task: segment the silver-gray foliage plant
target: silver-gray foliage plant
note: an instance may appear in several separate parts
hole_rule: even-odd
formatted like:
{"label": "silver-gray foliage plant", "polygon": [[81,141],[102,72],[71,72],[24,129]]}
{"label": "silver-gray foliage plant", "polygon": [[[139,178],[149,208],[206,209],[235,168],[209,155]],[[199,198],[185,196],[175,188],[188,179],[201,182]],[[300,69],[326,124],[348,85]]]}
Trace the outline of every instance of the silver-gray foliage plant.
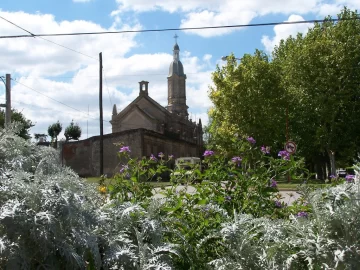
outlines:
{"label": "silver-gray foliage plant", "polygon": [[238,214],[232,223],[225,223],[220,231],[212,235],[213,238],[221,238],[226,247],[225,256],[212,261],[208,264],[215,269],[320,269],[359,269],[360,261],[360,167],[355,165],[356,175],[354,182],[341,184],[336,186],[310,192],[304,189],[304,195],[314,211],[307,217],[292,216],[289,220],[272,220],[264,218],[254,218],[248,215]]}
{"label": "silver-gray foliage plant", "polygon": [[[6,129],[0,130],[0,269],[137,269],[141,270],[154,269],[173,269],[174,256],[181,259],[180,247],[164,241],[164,234],[171,230],[164,225],[172,221],[165,215],[159,214],[164,201],[156,200],[149,202],[146,211],[141,205],[128,203],[121,204],[116,201],[110,201],[98,192],[95,187],[86,183],[68,168],[61,166],[58,152],[51,148],[37,146],[16,136],[18,126],[14,125]],[[208,267],[215,269],[356,269],[360,263],[360,168],[356,167],[356,177],[354,183],[346,183],[333,187],[309,192],[304,189],[304,195],[314,211],[307,217],[292,217],[288,220],[272,220],[265,218],[254,218],[249,215],[237,214],[231,223],[228,216],[221,215],[224,222],[221,229],[212,233],[197,244],[199,249],[211,239],[218,239],[226,252],[209,263]],[[215,206],[206,205],[201,207],[210,208]]]}
{"label": "silver-gray foliage plant", "polygon": [[101,195],[94,186],[88,184],[68,168],[61,166],[58,152],[50,147],[37,146],[14,135],[19,126],[14,125],[0,131],[0,269],[144,269],[171,269],[169,253],[176,255],[176,247],[163,244],[160,224],[151,211],[145,212],[140,206],[130,204],[118,205],[112,202],[105,203],[106,198]]}

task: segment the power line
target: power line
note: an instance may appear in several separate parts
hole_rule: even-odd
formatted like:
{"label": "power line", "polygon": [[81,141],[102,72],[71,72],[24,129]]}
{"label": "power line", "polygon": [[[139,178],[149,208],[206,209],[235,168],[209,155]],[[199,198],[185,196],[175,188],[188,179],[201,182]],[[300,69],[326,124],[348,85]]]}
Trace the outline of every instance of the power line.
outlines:
{"label": "power line", "polygon": [[[75,108],[62,102],[50,97],[39,91],[20,82],[15,79],[11,79],[14,81],[19,84],[23,85],[25,87],[42,95],[62,105],[79,112],[87,115],[87,113],[78,109]],[[98,118],[88,117],[95,120],[99,120]],[[108,120],[102,120],[105,122]]]}
{"label": "power line", "polygon": [[31,34],[32,37],[37,37],[46,41],[54,44],[69,50],[82,55],[88,57],[97,61],[98,61],[98,59],[83,53],[75,50],[66,46],[63,45],[50,40],[34,34],[31,32],[12,22],[1,16],[0,17],[0,18],[15,26],[20,29],[30,34]]}
{"label": "power line", "polygon": [[108,87],[107,78],[106,80],[105,70],[104,72],[103,76],[104,74],[105,83],[109,98],[110,105],[112,108],[113,104],[112,99],[111,100],[110,92]]}
{"label": "power line", "polygon": [[0,17],[0,18],[17,27],[28,33],[32,36],[35,37],[35,35],[29,31],[25,29],[10,21],[1,16]]}
{"label": "power line", "polygon": [[36,36],[34,37],[38,37],[46,41],[54,44],[69,50],[82,55],[95,60],[98,61],[98,59],[95,59],[97,58],[91,56],[75,50],[65,46],[61,44],[55,42],[48,39],[46,39],[40,36]]}
{"label": "power line", "polygon": [[[47,110],[60,113],[64,113],[64,111],[54,110],[56,109],[46,107],[38,106],[39,105],[25,103],[17,100],[12,100],[12,102],[18,104],[26,106],[40,109]],[[98,121],[100,119],[93,118],[89,116],[85,117],[80,118],[82,119],[90,119]],[[74,115],[75,111],[74,113],[70,112],[67,112],[67,114]],[[1,100],[6,100],[3,98],[1,98]]]}
{"label": "power line", "polygon": [[[76,75],[72,76],[60,76],[62,77],[54,76],[48,76],[48,77],[44,76],[21,76],[21,78],[42,78],[46,79],[46,78],[50,77],[54,77],[56,79],[70,79],[78,77],[82,77],[86,78],[87,77],[91,78],[98,77],[98,75],[90,75],[86,76],[80,75]],[[116,77],[126,77],[135,76],[133,77],[140,76],[166,76],[169,74],[167,73],[153,73],[145,74],[147,73],[142,73],[140,74],[116,74]],[[210,71],[205,71],[203,72],[198,72],[186,73],[187,75],[191,75],[200,74],[205,72],[209,72]],[[213,72],[212,70],[211,72]]]}
{"label": "power line", "polygon": [[64,33],[37,34],[25,35],[0,36],[0,38],[11,38],[36,37],[63,36],[69,36],[90,35],[113,34],[138,33],[156,32],[177,31],[202,30],[211,29],[233,28],[256,27],[265,26],[288,25],[294,24],[317,23],[321,23],[326,21],[331,22],[344,21],[355,20],[359,20],[360,18],[344,18],[340,19],[339,19],[306,20],[302,21],[282,22],[257,23],[249,24],[228,25],[220,26],[214,26],[192,27],[174,28],[154,29],[132,30],[110,31],[88,32]]}

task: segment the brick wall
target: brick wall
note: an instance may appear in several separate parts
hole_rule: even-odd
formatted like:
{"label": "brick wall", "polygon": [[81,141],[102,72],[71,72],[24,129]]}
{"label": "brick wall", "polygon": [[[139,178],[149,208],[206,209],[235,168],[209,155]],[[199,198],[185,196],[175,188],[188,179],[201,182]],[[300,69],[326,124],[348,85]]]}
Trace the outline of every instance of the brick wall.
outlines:
{"label": "brick wall", "polygon": [[[100,161],[99,157],[100,151],[100,136],[96,136],[85,140],[64,143],[62,147],[62,156],[63,164],[70,167],[81,176],[85,177],[88,176],[100,176]],[[131,156],[142,156],[142,129],[137,130],[131,130],[117,133],[109,134],[103,136],[104,170],[104,174],[112,175],[119,170],[119,165],[120,161],[117,155],[120,147],[113,144],[122,142],[125,146],[130,146],[131,152]]]}
{"label": "brick wall", "polygon": [[[104,153],[104,174],[110,176],[119,171],[121,163],[125,163],[125,160],[121,161],[118,157],[119,146],[113,144],[122,142],[125,146],[130,146],[131,152],[131,156],[140,158],[144,156],[148,157],[153,153],[156,157],[159,152],[163,152],[166,156],[171,154],[176,157],[193,156],[198,156],[198,147],[196,144],[187,142],[183,140],[168,137],[162,134],[153,131],[142,129],[135,129],[121,132],[104,135],[103,139]],[[96,136],[85,140],[63,143],[61,147],[63,164],[70,167],[82,177],[93,176],[99,176],[100,172],[100,162],[99,158],[100,150],[100,136]]]}

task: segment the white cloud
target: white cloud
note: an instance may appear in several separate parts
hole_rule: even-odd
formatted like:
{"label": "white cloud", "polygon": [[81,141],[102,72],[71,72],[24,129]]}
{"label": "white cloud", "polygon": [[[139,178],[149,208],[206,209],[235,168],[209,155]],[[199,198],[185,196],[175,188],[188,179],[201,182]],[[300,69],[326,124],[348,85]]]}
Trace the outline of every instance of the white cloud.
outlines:
{"label": "white cloud", "polygon": [[[119,5],[119,9],[113,13],[118,14],[125,11],[146,12],[157,10],[169,12],[180,12],[183,16],[180,26],[182,28],[192,27],[215,26],[246,24],[250,23],[253,19],[259,16],[263,16],[269,14],[289,14],[293,13],[304,14],[315,11],[322,2],[321,0],[273,0],[270,5],[267,0],[237,1],[239,0],[188,0],[184,1],[170,0],[116,0]],[[241,29],[239,28],[226,28],[224,29],[217,29],[195,30],[187,31],[187,33],[192,33],[204,37],[209,37],[223,35]]]}
{"label": "white cloud", "polygon": [[[41,38],[22,38],[20,39],[4,39],[0,40],[0,49],[4,54],[3,60],[0,66],[0,72],[17,72],[23,74],[30,73],[45,76],[53,76],[62,74],[66,72],[78,70],[81,67],[95,62],[95,60],[73,52],[64,48],[55,45]],[[79,20],[73,21],[63,21],[59,22],[55,20],[54,16],[47,14],[30,14],[22,12],[0,12],[1,16],[25,28],[29,31],[36,34],[43,33],[64,33],[115,30],[139,29],[142,27],[137,24],[132,27],[128,25],[124,25],[120,28],[111,27],[106,29],[92,22]],[[124,35],[112,35],[111,37],[104,35],[97,35],[54,37],[45,37],[49,40],[70,48],[97,59],[99,52],[110,53],[115,57],[122,56],[136,46],[136,42],[134,40],[135,34],[128,34]],[[21,30],[10,24],[5,21],[1,20],[0,27],[3,35],[26,34]]]}
{"label": "white cloud", "polygon": [[[275,46],[279,44],[282,39],[287,39],[290,35],[295,36],[296,36],[298,32],[306,34],[309,28],[310,27],[314,25],[309,23],[304,23],[302,24],[294,24],[276,25],[274,28],[275,35],[272,39],[268,36],[263,36],[261,41],[263,45],[264,45],[267,52],[272,52]],[[304,19],[302,16],[293,14],[289,16],[288,20],[285,22],[304,21]]]}
{"label": "white cloud", "polygon": [[[294,13],[302,15],[307,14],[312,14],[316,18],[321,18],[328,15],[336,15],[344,5],[352,9],[360,8],[360,0],[272,0],[271,3],[267,0],[205,0],[185,0],[181,1],[175,0],[115,0],[118,4],[118,9],[112,13],[117,14],[128,11],[133,11],[137,13],[159,10],[170,13],[179,12],[182,16],[180,27],[185,28],[212,26],[218,26],[247,24],[251,22],[254,18],[271,14],[278,14],[289,15]],[[194,34],[204,37],[210,37],[223,35],[242,29],[240,28],[224,28],[222,29],[190,30],[186,32]]]}
{"label": "white cloud", "polygon": [[346,6],[350,9],[354,10],[355,9],[360,9],[360,1],[356,0],[334,0],[332,1],[327,2],[329,3],[324,3],[318,7],[318,12],[319,16],[324,17],[329,15],[333,17],[336,17],[338,13],[339,14],[341,9],[345,6]]}
{"label": "white cloud", "polygon": [[93,0],[73,0],[73,2],[78,3],[83,3],[90,2]]}
{"label": "white cloud", "polygon": [[148,0],[150,1],[144,0],[115,0],[119,5],[119,12],[126,11],[130,11],[128,10],[139,12],[144,12],[156,10],[163,10],[168,12],[183,11],[190,11],[199,8],[205,9],[210,8],[214,8],[218,6],[219,2],[218,0],[185,0],[181,1],[175,0]]}
{"label": "white cloud", "polygon": [[[73,120],[81,126],[83,133],[82,138],[99,134],[99,107],[98,96],[99,82],[98,78],[99,66],[97,59],[99,52],[103,52],[104,77],[103,90],[104,120],[111,120],[113,103],[117,105],[118,111],[122,109],[138,96],[138,81],[145,80],[150,81],[149,90],[149,95],[163,105],[167,104],[167,78],[169,65],[172,60],[171,47],[168,53],[143,54],[127,55],[138,45],[135,39],[136,34],[125,34],[123,35],[87,36],[47,38],[53,41],[95,58],[95,60],[63,48],[38,38],[8,39],[0,39],[0,47],[3,57],[0,63],[0,74],[9,73],[20,83],[12,82],[12,104],[14,108],[23,112],[25,116],[37,124],[32,128],[31,133],[46,133],[49,125],[59,120],[63,125],[63,130]],[[113,24],[108,30],[90,21],[56,21],[54,16],[47,14],[30,14],[22,12],[0,12],[1,15],[34,33],[49,33],[80,32],[128,29],[140,29],[141,25],[137,23],[132,26],[122,24],[120,17],[115,16]],[[206,55],[199,57],[192,56],[190,52],[185,52],[180,55],[188,77],[188,103],[192,111],[197,114],[205,114],[210,103],[207,97],[207,85],[210,80],[209,71],[211,67],[211,55]],[[3,35],[24,34],[21,30],[1,20],[0,27]],[[111,125],[108,123],[104,123],[104,133],[111,133]],[[0,99],[4,99],[4,91],[0,91]]]}

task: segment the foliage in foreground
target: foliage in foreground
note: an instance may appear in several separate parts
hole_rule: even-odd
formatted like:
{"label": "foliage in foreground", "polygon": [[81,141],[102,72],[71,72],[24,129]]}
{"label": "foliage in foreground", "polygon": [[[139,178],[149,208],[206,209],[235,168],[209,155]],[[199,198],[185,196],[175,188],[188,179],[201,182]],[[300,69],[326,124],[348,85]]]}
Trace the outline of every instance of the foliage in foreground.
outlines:
{"label": "foliage in foreground", "polygon": [[173,249],[161,241],[162,232],[161,227],[155,221],[148,217],[150,209],[146,212],[139,206],[131,204],[118,204],[104,200],[95,187],[88,184],[81,179],[70,169],[61,167],[57,153],[54,149],[46,147],[38,147],[13,134],[19,127],[11,127],[10,130],[0,130],[0,269],[84,269],[88,267],[92,269],[112,269],[116,266],[120,269],[152,269],[153,265],[164,266],[157,269],[166,269],[169,260],[165,258]]}
{"label": "foliage in foreground", "polygon": [[[311,192],[305,185],[302,189],[305,198],[297,205],[289,207],[277,204],[273,193],[266,191],[269,183],[262,182],[270,172],[291,171],[289,166],[294,160],[279,159],[279,164],[261,163],[257,169],[256,164],[249,161],[247,172],[253,172],[247,177],[240,178],[240,167],[224,164],[213,155],[208,156],[209,168],[208,176],[215,180],[196,185],[196,194],[191,195],[178,189],[163,190],[163,199],[153,199],[152,195],[134,198],[115,195],[120,191],[113,186],[112,194],[108,188],[100,190],[77,177],[71,170],[60,166],[57,153],[53,148],[38,147],[14,135],[17,127],[0,131],[0,269],[322,269],[356,269],[360,259],[360,200],[360,186],[358,177],[328,188]],[[225,174],[229,179],[236,178],[239,185],[228,190],[217,183]],[[248,187],[258,188],[260,193],[253,197],[242,198],[240,190]],[[251,203],[261,200],[277,215],[268,214],[267,208],[255,217],[256,211],[261,210],[261,205]],[[132,178],[129,174],[128,191],[136,193],[138,178]],[[190,186],[186,179],[173,179],[174,185],[178,180],[184,185]],[[249,156],[254,156],[259,149],[252,147],[249,151]],[[245,149],[250,146],[244,142],[244,160],[248,160]],[[233,193],[231,198],[226,198],[225,190]],[[231,174],[221,172],[224,168],[230,169]],[[248,201],[247,211],[240,207]],[[220,193],[213,187],[220,188]]]}

